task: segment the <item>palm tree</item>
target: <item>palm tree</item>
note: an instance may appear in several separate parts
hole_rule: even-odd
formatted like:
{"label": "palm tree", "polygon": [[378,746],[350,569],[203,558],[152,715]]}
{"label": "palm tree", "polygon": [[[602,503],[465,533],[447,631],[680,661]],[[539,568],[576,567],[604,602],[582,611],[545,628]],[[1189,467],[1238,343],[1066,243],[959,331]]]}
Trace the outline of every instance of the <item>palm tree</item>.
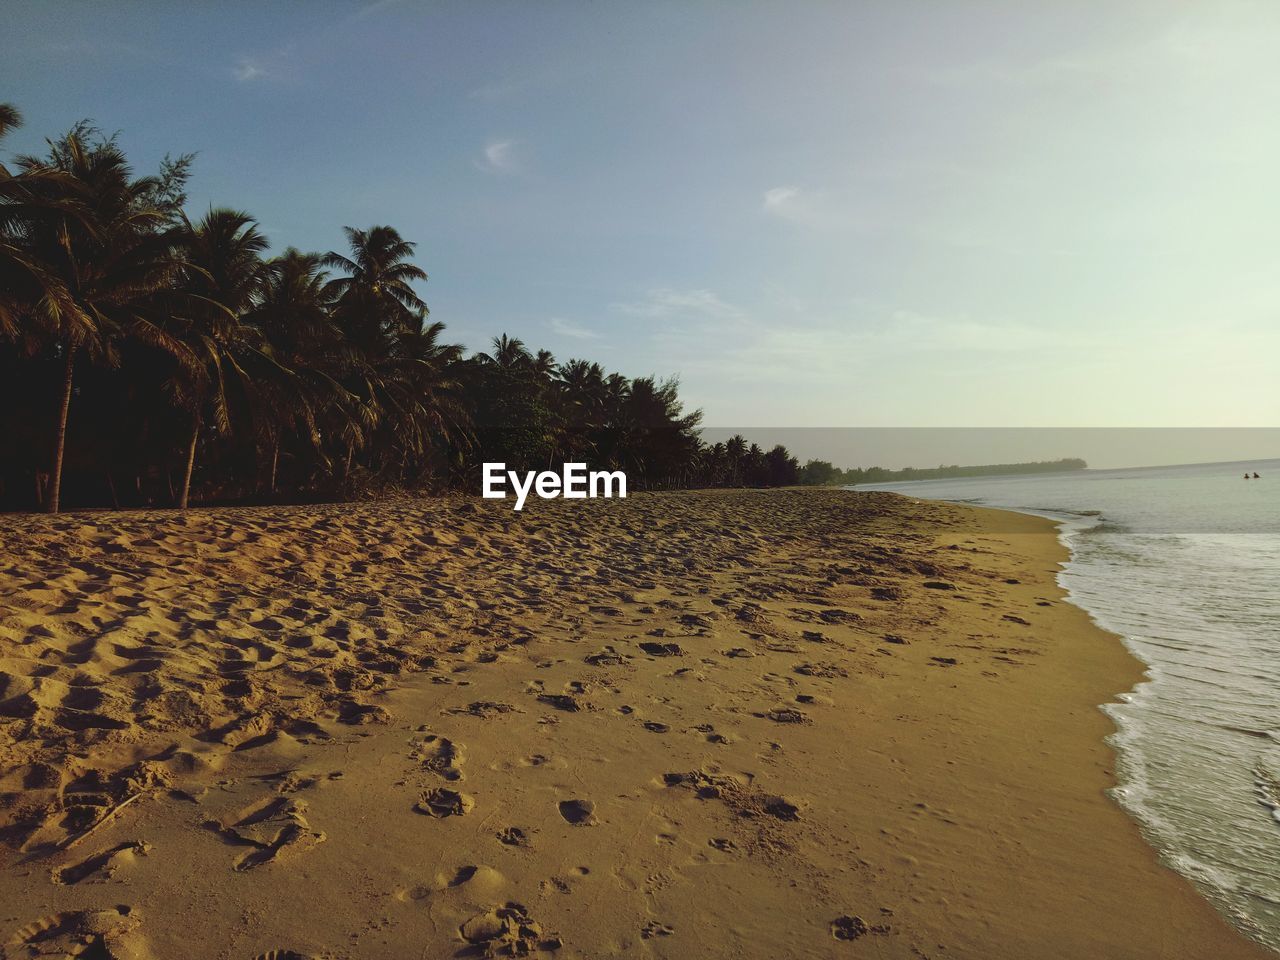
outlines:
{"label": "palm tree", "polygon": [[[504,334],[485,352],[463,359],[461,347],[447,343],[416,289],[428,276],[412,261],[416,247],[388,225],[346,230],[347,253],[307,254],[292,249],[265,261],[267,244],[252,217],[236,210],[213,209],[193,224],[182,211],[191,157],[166,158],[156,176],[136,177],[114,140],[81,123],[44,155],[0,166],[0,388],[6,433],[23,438],[4,450],[42,449],[46,432],[53,440],[48,458],[0,457],[0,498],[10,477],[36,481],[36,503],[59,509],[69,421],[80,461],[134,464],[138,499],[154,500],[156,468],[183,459],[180,486],[168,470],[170,499],[188,506],[197,458],[212,490],[277,490],[282,471],[293,491],[365,482],[419,484],[496,458],[526,469],[570,457],[633,471],[638,487],[702,484],[773,485],[795,481],[797,464],[781,446],[767,452],[739,437],[708,447],[698,437],[699,414],[683,412],[676,381],[626,377],[580,359],[558,364],[552,354]],[[57,414],[40,417],[42,385],[57,376]],[[19,111],[0,103],[0,138],[20,123]],[[116,500],[111,470],[105,476]]]}
{"label": "palm tree", "polygon": [[509,337],[506,333],[492,339],[492,353],[478,353],[476,359],[483,364],[490,364],[504,371],[513,371],[533,365],[534,359],[521,339]]}
{"label": "palm tree", "polygon": [[354,422],[355,399],[340,383],[342,372],[352,364],[352,351],[333,317],[333,297],[320,255],[289,248],[280,256],[267,261],[249,321],[262,338],[267,352],[289,376],[269,378],[264,396],[275,416],[258,417],[255,423],[271,454],[267,488],[275,493],[282,441],[286,430],[306,437],[325,470],[330,464],[324,453],[324,435],[342,432]]}
{"label": "palm tree", "polygon": [[[40,259],[35,248],[37,237],[55,235],[63,217],[79,219],[78,193],[74,181],[52,166],[32,162],[23,165],[16,174],[0,163],[0,336],[16,343],[21,354],[29,358],[43,351],[60,332],[64,341],[76,342],[91,336],[97,325],[73,298],[61,278]],[[63,367],[63,387],[52,471],[53,481],[49,504],[52,513],[58,509],[66,420],[71,396],[73,356],[68,349]],[[22,123],[21,113],[10,104],[0,102],[0,139]]]}
{"label": "palm tree", "polygon": [[[46,309],[67,309],[70,305],[64,287],[42,270],[23,247],[32,218],[44,212],[46,208],[35,203],[32,189],[37,181],[52,171],[25,171],[15,174],[0,162],[0,334],[15,340],[20,336],[20,311],[24,312],[42,300],[52,298],[53,302]],[[22,123],[21,114],[12,104],[0,103],[0,140]]]}
{"label": "palm tree", "polygon": [[362,230],[349,227],[343,228],[348,241],[350,257],[331,251],[321,259],[322,266],[343,272],[329,282],[329,291],[336,301],[340,320],[349,336],[364,349],[376,352],[382,338],[404,330],[412,330],[428,313],[427,307],[411,286],[415,282],[425,282],[428,278],[426,272],[409,261],[416,247],[414,243],[404,240],[394,228],[384,225]]}
{"label": "palm tree", "polygon": [[[59,508],[68,421],[77,359],[82,355],[111,365],[118,360],[117,342],[126,336],[163,349],[179,349],[155,321],[146,307],[170,283],[175,271],[174,238],[165,228],[173,212],[155,202],[164,185],[159,178],[134,178],[131,167],[113,139],[105,139],[83,123],[59,141],[51,141],[46,158],[21,157],[18,176],[30,178],[23,191],[45,215],[27,217],[15,239],[22,266],[38,278],[45,293],[21,311],[19,334],[28,351],[50,350],[62,360],[62,379],[45,508],[54,514]],[[6,236],[14,238],[13,228],[5,227]]]}
{"label": "palm tree", "polygon": [[554,356],[549,350],[541,349],[533,357],[531,363],[531,370],[534,375],[541,380],[548,382],[555,376],[557,365]]}
{"label": "palm tree", "polygon": [[262,255],[269,245],[250,215],[230,209],[212,209],[195,225],[182,215],[184,258],[180,280],[175,288],[175,311],[168,324],[183,350],[174,352],[174,369],[168,385],[174,400],[190,415],[190,429],[177,507],[186,510],[203,417],[212,414],[215,429],[223,435],[231,430],[227,398],[228,376],[237,377],[242,388],[252,390],[254,380],[245,369],[245,361],[267,359],[250,340],[250,328],[243,322],[265,277]]}
{"label": "palm tree", "polygon": [[599,364],[573,358],[560,366],[556,372],[559,388],[563,436],[562,445],[566,454],[575,457],[598,453],[602,432],[606,425],[606,404],[603,368]]}
{"label": "palm tree", "polygon": [[340,480],[344,486],[349,483],[356,451],[367,446],[370,437],[386,420],[401,421],[406,411],[397,404],[397,392],[385,376],[387,364],[393,363],[398,334],[420,330],[428,309],[410,284],[427,279],[427,273],[409,261],[416,247],[390,226],[375,226],[365,230],[344,226],[351,256],[331,252],[321,257],[321,265],[342,272],[328,282],[325,291],[333,299],[335,320],[352,348],[341,381],[354,402],[356,416],[345,421],[341,432],[345,450]]}
{"label": "palm tree", "polygon": [[461,346],[439,343],[445,325],[436,322],[415,331],[402,332],[396,339],[395,347],[379,365],[378,391],[381,408],[388,411],[387,420],[392,436],[386,437],[383,446],[387,454],[395,458],[396,479],[403,480],[409,467],[424,469],[436,444],[447,447],[470,442],[470,421],[461,394],[461,384],[457,374],[462,351]]}
{"label": "palm tree", "polygon": [[6,135],[13,129],[21,125],[22,121],[21,115],[17,108],[11,104],[0,102],[0,139]]}

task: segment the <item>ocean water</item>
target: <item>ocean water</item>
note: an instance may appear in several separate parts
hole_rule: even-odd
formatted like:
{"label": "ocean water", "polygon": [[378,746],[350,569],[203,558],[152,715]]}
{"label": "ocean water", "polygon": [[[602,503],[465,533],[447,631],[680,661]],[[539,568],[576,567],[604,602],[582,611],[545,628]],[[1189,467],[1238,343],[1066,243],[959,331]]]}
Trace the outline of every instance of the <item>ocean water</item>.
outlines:
{"label": "ocean water", "polygon": [[[1119,727],[1112,740],[1118,755],[1116,800],[1134,817],[1166,863],[1186,875],[1226,915],[1252,937],[1280,952],[1280,460],[1014,477],[927,481],[862,486],[858,489],[887,489],[922,498],[969,502],[1039,514],[1058,520],[1073,556],[1058,578],[1073,602],[1086,609],[1100,625],[1124,637],[1128,648],[1147,666],[1147,680],[1104,708]],[[1245,468],[1262,479],[1244,481]]]}

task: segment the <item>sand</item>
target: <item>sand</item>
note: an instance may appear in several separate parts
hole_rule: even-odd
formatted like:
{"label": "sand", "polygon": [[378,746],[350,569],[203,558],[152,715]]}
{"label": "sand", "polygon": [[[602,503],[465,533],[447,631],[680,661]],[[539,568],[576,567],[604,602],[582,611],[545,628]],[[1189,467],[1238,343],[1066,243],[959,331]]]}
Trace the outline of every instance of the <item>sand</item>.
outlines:
{"label": "sand", "polygon": [[1096,708],[1140,679],[1139,664],[1060,595],[1053,575],[1066,554],[1045,520],[874,494],[813,491],[659,493],[618,501],[535,502],[518,515],[501,501],[417,500],[359,505],[3,518],[0,522],[0,935],[5,957],[207,958],[533,956],[555,957],[1224,958],[1269,956],[1228,926],[1177,874],[1165,869],[1106,791],[1112,784],[1109,720]]}

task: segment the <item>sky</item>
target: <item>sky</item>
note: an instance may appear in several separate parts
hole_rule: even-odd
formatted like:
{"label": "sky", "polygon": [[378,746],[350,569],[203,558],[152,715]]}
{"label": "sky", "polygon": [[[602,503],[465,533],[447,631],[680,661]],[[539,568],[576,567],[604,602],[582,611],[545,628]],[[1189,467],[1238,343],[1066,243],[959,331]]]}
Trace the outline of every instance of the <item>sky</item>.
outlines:
{"label": "sky", "polygon": [[377,2],[82,3],[8,0],[0,40],[0,98],[19,106],[27,121],[2,148],[27,153],[85,116],[119,137],[140,171],[151,171],[166,153],[197,153],[190,206],[229,205],[256,215],[275,248],[341,249],[341,227],[389,223],[414,242],[431,279],[421,291],[450,338],[476,350],[504,331],[563,359],[583,356],[630,375],[679,376],[687,406],[702,408],[705,424],[780,427],[1272,427],[1280,425],[1280,123],[1280,3],[1165,0],[599,3],[384,0]]}

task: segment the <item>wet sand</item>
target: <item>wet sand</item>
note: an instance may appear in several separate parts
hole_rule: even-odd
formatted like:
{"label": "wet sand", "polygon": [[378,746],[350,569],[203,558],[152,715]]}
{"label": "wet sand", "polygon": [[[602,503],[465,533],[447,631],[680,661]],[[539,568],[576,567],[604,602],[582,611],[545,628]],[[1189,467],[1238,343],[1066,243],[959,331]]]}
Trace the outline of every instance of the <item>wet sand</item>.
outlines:
{"label": "wet sand", "polygon": [[875,494],[810,491],[659,493],[618,501],[533,502],[517,515],[502,501],[414,500],[362,505],[0,518],[0,938],[5,958],[380,958],[525,955],[552,957],[1252,958],[1272,956],[1234,932],[1178,875],[1164,868],[1105,790],[1112,785],[1109,720],[1096,708],[1140,679],[1139,664],[1060,595],[1053,576],[1066,555],[1047,520]]}

